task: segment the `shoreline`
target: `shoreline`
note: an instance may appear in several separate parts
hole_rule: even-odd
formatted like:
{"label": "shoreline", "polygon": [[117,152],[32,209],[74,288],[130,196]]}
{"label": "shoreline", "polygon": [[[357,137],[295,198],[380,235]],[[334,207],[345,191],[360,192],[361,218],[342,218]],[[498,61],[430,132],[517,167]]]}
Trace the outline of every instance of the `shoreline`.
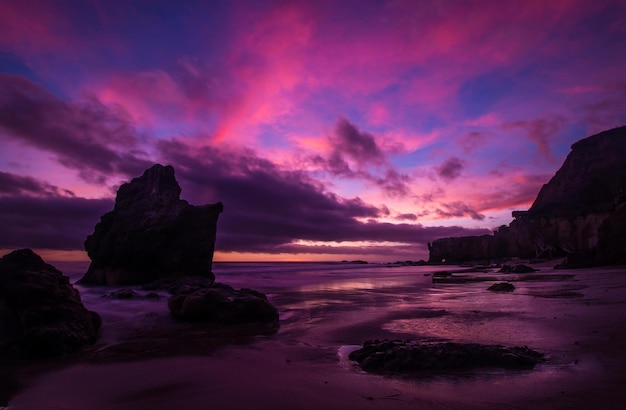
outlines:
{"label": "shoreline", "polygon": [[[574,277],[565,280],[521,282],[512,296],[485,292],[486,283],[451,285],[425,284],[424,274],[406,274],[420,283],[401,282],[402,275],[382,276],[364,275],[372,281],[388,280],[389,286],[374,288],[368,281],[361,288],[344,286],[341,278],[334,282],[271,294],[271,299],[281,312],[281,326],[276,333],[254,334],[258,329],[221,335],[184,326],[146,331],[121,343],[102,349],[89,359],[89,349],[73,358],[68,358],[22,370],[26,386],[11,399],[9,409],[35,409],[44,405],[68,409],[170,408],[175,405],[198,409],[210,402],[221,408],[240,408],[245,405],[260,408],[413,408],[453,409],[500,408],[506,405],[518,408],[575,408],[580,404],[602,408],[620,408],[626,396],[622,386],[626,380],[626,356],[622,351],[626,336],[622,325],[626,315],[622,308],[626,302],[626,286],[621,284],[625,268],[573,270]],[[353,363],[346,360],[347,352],[367,340],[377,338],[422,338],[444,339],[454,333],[457,340],[495,339],[534,342],[530,347],[548,351],[548,363],[528,372],[482,370],[459,374],[439,374],[416,378],[378,376],[364,373]],[[576,287],[581,297],[558,297],[556,291]],[[493,334],[497,329],[506,329],[511,335]],[[553,297],[541,297],[541,292],[552,292]],[[354,281],[353,273],[342,279]]]}

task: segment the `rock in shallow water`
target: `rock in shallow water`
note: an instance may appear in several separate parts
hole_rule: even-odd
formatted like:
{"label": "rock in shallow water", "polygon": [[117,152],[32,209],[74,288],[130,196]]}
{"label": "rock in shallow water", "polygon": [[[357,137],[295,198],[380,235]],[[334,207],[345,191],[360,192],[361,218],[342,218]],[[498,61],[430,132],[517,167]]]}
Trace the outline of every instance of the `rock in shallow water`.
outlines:
{"label": "rock in shallow water", "polygon": [[222,203],[200,206],[194,206],[179,198],[181,190],[175,178],[173,167],[156,164],[139,177],[121,186],[118,191],[113,211],[102,216],[93,233],[85,242],[85,248],[92,261],[87,273],[78,283],[98,285],[123,285],[147,283],[168,276],[198,275],[215,279],[211,271],[218,217],[223,209]]}
{"label": "rock in shallow water", "polygon": [[43,357],[63,355],[79,349],[83,346],[95,342],[101,323],[99,315],[86,309],[82,303],[79,293],[70,283],[69,279],[51,265],[46,263],[30,249],[14,251],[0,259],[0,343],[5,351],[8,349],[20,355],[32,357]]}
{"label": "rock in shallow water", "polygon": [[513,266],[509,265],[503,265],[499,271],[497,272],[504,273],[527,273],[538,272],[539,270],[523,264],[518,264]]}
{"label": "rock in shallow water", "polygon": [[358,362],[361,368],[368,372],[383,374],[388,373],[412,374],[424,371],[448,371],[467,370],[475,368],[487,368],[530,369],[544,360],[544,355],[525,347],[506,347],[499,345],[466,344],[449,342],[435,343],[421,343],[403,340],[375,340],[365,342],[362,348],[350,353],[349,359]]}
{"label": "rock in shallow water", "polygon": [[513,284],[505,282],[499,282],[501,283],[496,283],[488,287],[487,290],[491,291],[500,292],[511,292],[515,290],[515,286]]}
{"label": "rock in shallow water", "polygon": [[226,284],[214,283],[209,287],[190,289],[181,289],[169,299],[168,304],[170,311],[175,318],[185,321],[205,321],[229,324],[235,324],[259,322],[270,323],[278,321],[279,317],[277,310],[268,300],[264,294],[251,289],[245,289],[236,290]]}

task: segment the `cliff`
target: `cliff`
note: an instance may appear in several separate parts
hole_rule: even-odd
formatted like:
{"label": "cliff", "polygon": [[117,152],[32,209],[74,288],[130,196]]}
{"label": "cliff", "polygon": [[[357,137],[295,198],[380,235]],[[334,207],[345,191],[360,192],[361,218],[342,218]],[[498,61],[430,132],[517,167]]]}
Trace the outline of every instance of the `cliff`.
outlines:
{"label": "cliff", "polygon": [[215,278],[211,272],[218,216],[223,210],[222,203],[200,206],[194,206],[180,199],[181,188],[175,178],[173,167],[156,164],[139,177],[121,186],[117,193],[114,209],[102,216],[94,231],[85,242],[85,248],[92,262],[86,274],[81,278],[80,283],[99,285],[121,285],[145,283],[166,277],[189,276],[202,276]]}
{"label": "cliff", "polygon": [[576,142],[563,164],[550,181],[543,186],[529,211],[517,211],[513,213],[514,220],[507,226],[500,227],[492,236],[449,238],[438,239],[429,245],[431,263],[488,260],[514,257],[529,258],[566,255],[571,266],[616,264],[626,262],[626,170],[626,127],[620,127],[597,134]]}

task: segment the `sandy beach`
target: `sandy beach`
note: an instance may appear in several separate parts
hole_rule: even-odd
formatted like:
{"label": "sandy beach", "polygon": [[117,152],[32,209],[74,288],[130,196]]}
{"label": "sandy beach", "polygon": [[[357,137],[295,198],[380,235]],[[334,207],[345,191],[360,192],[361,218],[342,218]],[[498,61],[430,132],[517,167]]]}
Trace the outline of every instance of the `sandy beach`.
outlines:
{"label": "sandy beach", "polygon": [[[485,290],[493,281],[456,284],[431,284],[431,273],[439,268],[366,266],[343,269],[320,267],[242,270],[238,266],[217,269],[218,280],[236,287],[248,286],[266,293],[282,315],[279,329],[246,326],[233,329],[177,324],[168,316],[163,300],[150,302],[113,301],[103,313],[104,324],[102,338],[82,355],[33,366],[22,366],[14,374],[21,386],[7,405],[11,409],[153,409],[188,408],[390,409],[414,408],[437,409],[523,409],[622,408],[626,395],[626,354],[622,351],[626,341],[626,301],[625,268],[603,268],[555,272],[548,263],[535,274],[475,273],[509,281],[517,286],[513,293],[496,293]],[[532,370],[510,371],[490,369],[448,374],[428,374],[418,377],[368,375],[346,357],[365,340],[378,338],[470,342],[526,345],[545,354],[548,361]],[[86,306],[103,308],[102,288],[81,289]]]}

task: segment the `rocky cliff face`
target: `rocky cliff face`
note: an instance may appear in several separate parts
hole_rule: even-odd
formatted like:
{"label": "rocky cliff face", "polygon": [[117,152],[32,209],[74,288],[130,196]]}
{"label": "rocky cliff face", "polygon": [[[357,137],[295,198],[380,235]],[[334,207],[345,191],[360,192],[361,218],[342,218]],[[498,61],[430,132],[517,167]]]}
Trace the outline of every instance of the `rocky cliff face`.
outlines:
{"label": "rocky cliff face", "polygon": [[586,138],[572,145],[572,150],[561,167],[550,181],[543,186],[529,211],[512,213],[515,218],[509,226],[501,227],[493,236],[450,238],[436,239],[429,247],[431,263],[458,262],[516,257],[527,258],[567,255],[571,265],[611,264],[626,262],[626,223],[624,218],[626,214],[626,127],[620,127]]}
{"label": "rocky cliff face", "polygon": [[85,242],[85,248],[92,262],[80,283],[102,285],[121,285],[147,283],[164,277],[177,276],[214,276],[211,272],[218,216],[223,210],[222,203],[195,207],[180,199],[181,188],[175,178],[173,167],[158,164],[145,171],[142,176],[122,185],[118,190],[114,210],[102,216],[93,233]]}

